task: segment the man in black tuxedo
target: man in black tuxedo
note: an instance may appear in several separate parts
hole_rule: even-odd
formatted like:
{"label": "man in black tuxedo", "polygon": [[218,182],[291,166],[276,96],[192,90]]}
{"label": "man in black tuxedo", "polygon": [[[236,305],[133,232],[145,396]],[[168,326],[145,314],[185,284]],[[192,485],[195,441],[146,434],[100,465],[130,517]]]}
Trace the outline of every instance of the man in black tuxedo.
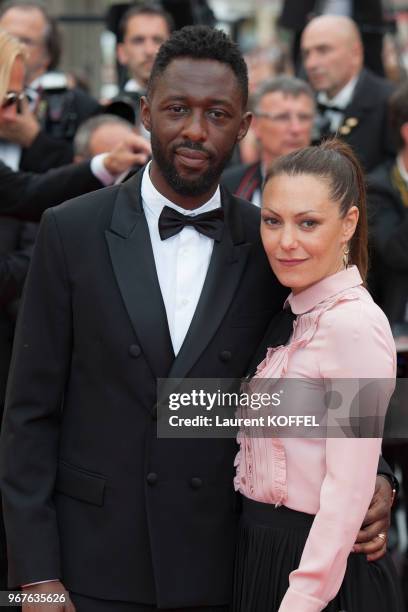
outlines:
{"label": "man in black tuxedo", "polygon": [[259,210],[218,188],[218,180],[237,140],[243,139],[248,128],[246,67],[238,48],[220,31],[200,26],[180,29],[161,48],[153,69],[147,97],[142,103],[142,119],[151,134],[153,161],[124,184],[85,196],[44,214],[27,282],[16,338],[1,445],[1,475],[9,553],[10,585],[23,585],[29,594],[70,593],[71,602],[54,610],[128,612],[171,608],[189,611],[227,610],[230,599],[235,533],[238,510],[232,484],[235,441],[222,439],[162,439],[156,433],[158,378],[234,378],[243,376],[272,316],[280,310],[287,290],[281,287],[271,272],[259,240]]}
{"label": "man in black tuxedo", "polygon": [[310,83],[317,94],[319,138],[335,134],[342,138],[353,148],[366,170],[369,171],[392,155],[394,151],[388,123],[387,105],[393,87],[390,83],[363,67],[363,46],[359,32],[354,22],[348,17],[326,15],[312,19],[303,32],[301,44],[304,66]]}
{"label": "man in black tuxedo", "polygon": [[382,46],[384,33],[389,30],[389,25],[385,18],[382,0],[346,0],[336,3],[330,0],[285,0],[282,4],[282,10],[279,20],[279,25],[283,28],[290,30],[294,33],[293,53],[295,66],[298,64],[301,34],[307,24],[312,18],[321,14],[331,14],[334,10],[352,18],[356,23],[361,33],[364,50],[364,62],[365,66],[380,76],[384,76],[384,71],[382,59]]}

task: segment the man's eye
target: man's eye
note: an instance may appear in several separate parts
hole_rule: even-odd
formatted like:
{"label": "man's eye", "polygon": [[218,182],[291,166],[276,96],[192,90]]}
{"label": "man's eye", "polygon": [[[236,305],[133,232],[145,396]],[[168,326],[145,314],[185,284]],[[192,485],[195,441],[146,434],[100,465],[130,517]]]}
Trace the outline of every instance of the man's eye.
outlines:
{"label": "man's eye", "polygon": [[187,111],[186,107],[179,105],[174,105],[169,108],[169,109],[172,113],[177,114],[182,114],[186,112]]}
{"label": "man's eye", "polygon": [[216,119],[221,119],[226,117],[226,113],[224,111],[218,110],[211,110],[210,112],[209,110],[209,115]]}

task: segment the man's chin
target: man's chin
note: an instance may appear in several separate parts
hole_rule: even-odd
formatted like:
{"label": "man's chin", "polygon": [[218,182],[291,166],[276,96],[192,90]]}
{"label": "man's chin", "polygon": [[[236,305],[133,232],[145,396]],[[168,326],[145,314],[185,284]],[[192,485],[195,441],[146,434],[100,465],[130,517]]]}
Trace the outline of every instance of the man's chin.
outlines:
{"label": "man's chin", "polygon": [[180,180],[176,182],[172,185],[174,191],[180,195],[187,196],[199,196],[204,194],[211,189],[213,185],[199,180],[187,180],[184,178],[180,177]]}

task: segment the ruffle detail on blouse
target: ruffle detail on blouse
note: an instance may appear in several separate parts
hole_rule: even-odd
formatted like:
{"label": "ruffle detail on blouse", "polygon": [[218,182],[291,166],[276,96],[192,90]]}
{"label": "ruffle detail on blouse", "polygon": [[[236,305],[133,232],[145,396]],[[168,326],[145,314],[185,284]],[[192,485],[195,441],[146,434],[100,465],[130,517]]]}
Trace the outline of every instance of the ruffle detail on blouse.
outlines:
{"label": "ruffle detail on blouse", "polygon": [[332,297],[319,304],[312,312],[299,315],[294,322],[292,338],[288,344],[276,347],[268,348],[265,359],[261,362],[257,368],[254,378],[269,378],[273,379],[285,376],[287,369],[290,356],[299,348],[306,346],[313,338],[317,330],[320,317],[338,303],[344,301],[354,300],[359,298],[360,292],[351,288]]}

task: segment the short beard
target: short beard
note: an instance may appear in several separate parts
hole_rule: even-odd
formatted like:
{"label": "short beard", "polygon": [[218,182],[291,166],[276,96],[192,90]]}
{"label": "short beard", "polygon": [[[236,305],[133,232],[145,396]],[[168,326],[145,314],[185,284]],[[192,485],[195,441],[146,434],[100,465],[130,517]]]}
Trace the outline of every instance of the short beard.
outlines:
{"label": "short beard", "polygon": [[221,175],[232,155],[233,149],[216,164],[212,163],[211,157],[208,170],[196,179],[191,181],[180,176],[177,171],[173,163],[166,158],[160,143],[152,130],[151,135],[151,141],[152,155],[162,175],[170,187],[178,194],[184,196],[199,196],[204,194],[213,188],[218,184]]}

